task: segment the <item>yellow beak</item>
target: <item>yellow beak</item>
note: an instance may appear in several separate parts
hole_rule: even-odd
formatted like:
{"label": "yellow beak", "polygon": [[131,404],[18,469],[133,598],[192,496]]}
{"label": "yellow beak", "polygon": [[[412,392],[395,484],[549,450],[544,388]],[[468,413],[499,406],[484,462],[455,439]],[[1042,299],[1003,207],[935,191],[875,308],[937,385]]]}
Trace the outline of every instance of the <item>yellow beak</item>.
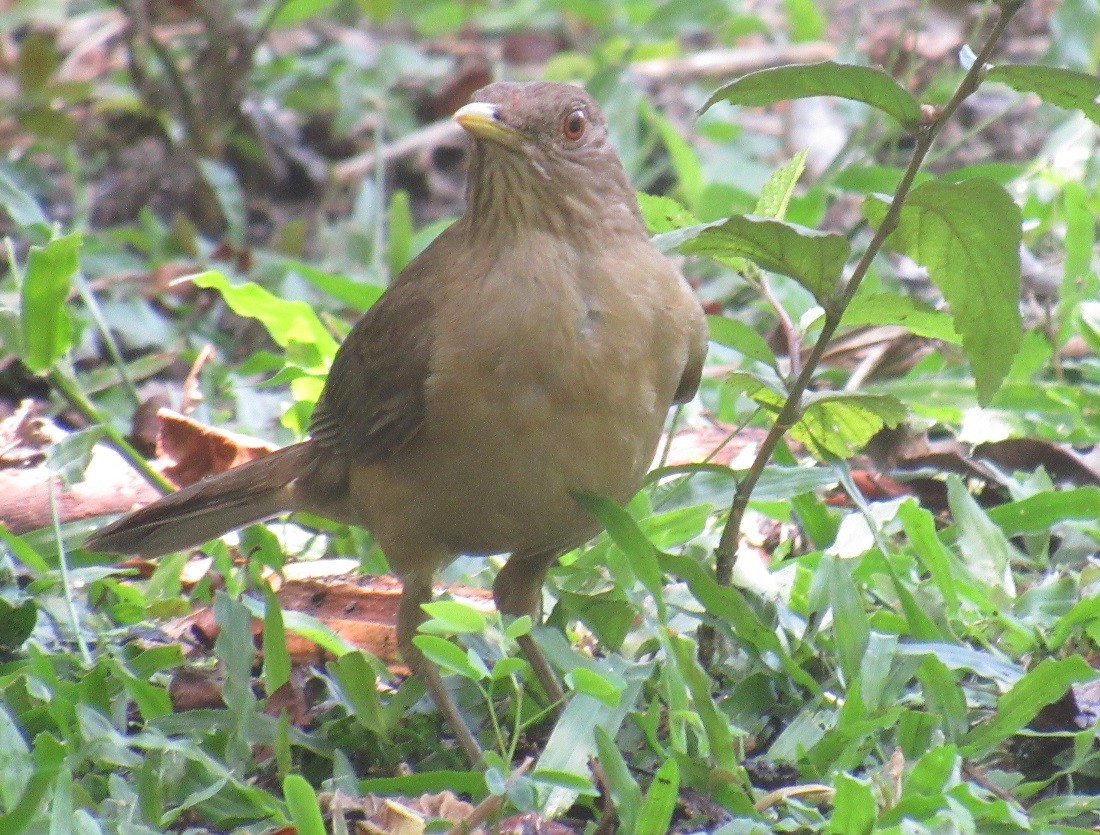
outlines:
{"label": "yellow beak", "polygon": [[525,138],[521,132],[498,120],[498,105],[480,102],[466,104],[453,115],[452,119],[476,138],[493,141],[512,148],[525,143]]}

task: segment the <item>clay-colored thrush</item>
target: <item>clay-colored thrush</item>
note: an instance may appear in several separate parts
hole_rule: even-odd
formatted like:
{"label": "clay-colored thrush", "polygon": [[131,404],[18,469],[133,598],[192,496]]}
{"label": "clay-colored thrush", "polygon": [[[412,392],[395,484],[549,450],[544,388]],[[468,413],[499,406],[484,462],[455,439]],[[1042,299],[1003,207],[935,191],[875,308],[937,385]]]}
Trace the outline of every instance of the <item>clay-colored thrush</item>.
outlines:
{"label": "clay-colored thrush", "polygon": [[[651,462],[670,404],[688,401],[697,390],[708,337],[697,298],[670,262],[649,243],[633,190],[608,138],[605,120],[594,100],[576,85],[496,83],[482,89],[453,117],[473,138],[465,214],[406,267],[375,305],[359,320],[339,350],[312,419],[310,439],[181,490],[100,530],[87,541],[92,550],[157,555],[195,546],[229,530],[285,512],[303,511],[371,529],[404,588],[396,632],[405,663],[421,678],[473,762],[480,762],[481,750],[441,681],[438,669],[412,644],[437,570],[458,555],[512,554],[494,582],[494,599],[502,614],[536,614],[546,571],[558,555],[590,538],[600,527],[573,499],[578,490],[626,501],[637,491]],[[562,697],[557,678],[529,636],[520,644],[550,697]]]}

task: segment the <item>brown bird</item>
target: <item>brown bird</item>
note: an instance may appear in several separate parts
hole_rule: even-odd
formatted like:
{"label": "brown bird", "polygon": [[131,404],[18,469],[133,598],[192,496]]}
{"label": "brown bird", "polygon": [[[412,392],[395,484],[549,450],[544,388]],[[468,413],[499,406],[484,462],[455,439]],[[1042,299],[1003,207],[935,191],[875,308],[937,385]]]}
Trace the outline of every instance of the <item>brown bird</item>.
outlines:
{"label": "brown bird", "polygon": [[[573,494],[583,490],[626,502],[638,490],[652,459],[670,405],[690,400],[698,388],[708,335],[700,304],[672,264],[650,244],[633,190],[608,138],[607,125],[595,101],[579,87],[557,83],[496,83],[479,90],[453,117],[473,137],[465,213],[405,268],[375,305],[358,321],[338,352],[311,421],[310,439],[181,490],[104,528],[87,541],[92,550],[157,555],[192,547],[240,526],[287,512],[303,511],[371,529],[404,588],[397,625],[398,645],[408,666],[421,678],[473,763],[481,763],[481,749],[441,681],[438,670],[413,644],[437,570],[458,555],[511,554],[494,583],[495,604],[504,615],[536,615],[547,568],[560,554],[594,536],[600,526],[578,506]],[[562,698],[559,681],[529,635],[520,644],[550,698]]]}

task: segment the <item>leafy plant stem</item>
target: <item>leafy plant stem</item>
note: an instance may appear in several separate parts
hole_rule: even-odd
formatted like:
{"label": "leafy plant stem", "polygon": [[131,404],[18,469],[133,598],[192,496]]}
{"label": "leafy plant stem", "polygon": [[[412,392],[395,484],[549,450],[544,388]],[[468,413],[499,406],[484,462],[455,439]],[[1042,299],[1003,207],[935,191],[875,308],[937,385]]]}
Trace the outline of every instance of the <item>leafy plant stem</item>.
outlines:
{"label": "leafy plant stem", "polygon": [[[897,227],[902,207],[918,173],[943,125],[951,118],[963,101],[977,89],[983,78],[987,62],[1013,16],[1023,5],[1022,0],[1005,0],[1000,5],[1000,15],[988,38],[952,96],[943,109],[919,126],[913,153],[886,213],[849,279],[837,297],[825,306],[823,327],[799,373],[794,378],[788,389],[788,396],[751,465],[736,488],[730,511],[716,550],[716,581],[725,587],[731,584],[740,528],[753,491],[778,444],[800,417],[802,399],[843,316],[887,238]],[[699,657],[704,666],[710,667],[716,648],[716,632],[704,623],[699,632]]]}
{"label": "leafy plant stem", "polygon": [[52,387],[59,392],[71,406],[92,423],[103,426],[109,443],[153,486],[164,493],[172,492],[175,488],[165,477],[154,469],[145,459],[110,423],[85,396],[73,379],[56,366],[48,374],[48,379]]}

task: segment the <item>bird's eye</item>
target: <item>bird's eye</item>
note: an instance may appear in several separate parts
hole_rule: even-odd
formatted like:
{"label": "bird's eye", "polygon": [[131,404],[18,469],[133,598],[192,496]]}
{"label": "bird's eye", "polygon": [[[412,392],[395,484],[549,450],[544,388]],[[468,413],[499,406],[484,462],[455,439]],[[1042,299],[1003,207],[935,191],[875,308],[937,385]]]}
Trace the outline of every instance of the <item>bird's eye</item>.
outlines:
{"label": "bird's eye", "polygon": [[563,119],[562,126],[562,134],[564,138],[570,141],[578,141],[583,135],[587,126],[587,116],[583,110],[578,109],[571,112]]}

